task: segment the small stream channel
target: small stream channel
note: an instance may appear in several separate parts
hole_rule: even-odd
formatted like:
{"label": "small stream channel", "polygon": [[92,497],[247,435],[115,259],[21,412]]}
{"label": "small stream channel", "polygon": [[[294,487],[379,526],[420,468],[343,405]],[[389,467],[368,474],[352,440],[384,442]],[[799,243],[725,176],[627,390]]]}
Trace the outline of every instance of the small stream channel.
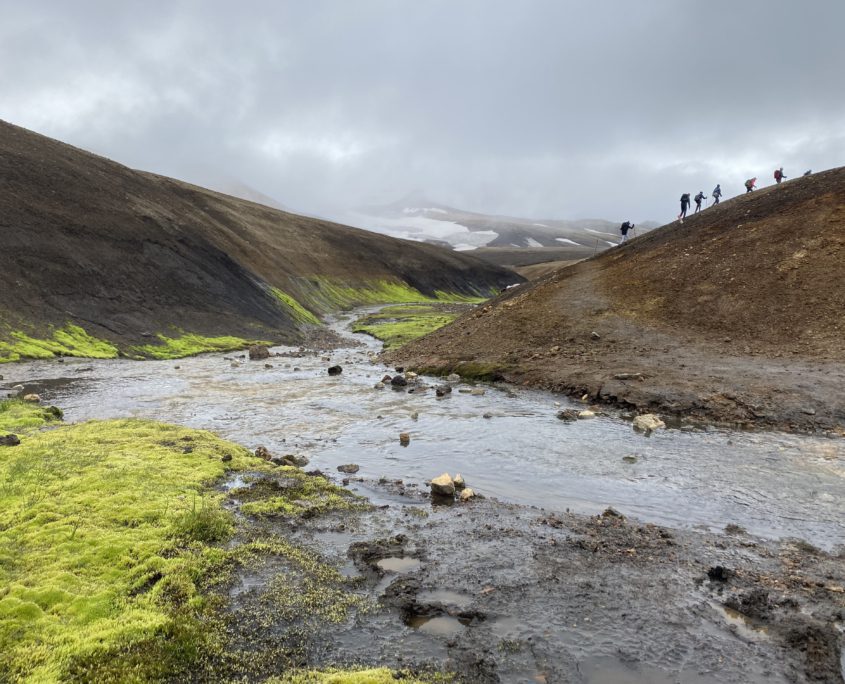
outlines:
{"label": "small stream channel", "polygon": [[[570,401],[548,393],[505,386],[477,385],[486,389],[482,396],[459,392],[470,385],[461,382],[448,397],[437,398],[433,390],[411,393],[373,387],[389,369],[371,359],[381,344],[366,336],[349,334],[350,316],[341,316],[329,324],[360,345],[302,358],[275,357],[266,361],[225,360],[241,353],[207,355],[175,361],[88,360],[42,361],[4,366],[5,386],[21,383],[64,409],[67,421],[134,416],[208,429],[251,448],[264,444],[273,454],[297,453],[309,457],[312,466],[334,474],[339,464],[357,463],[364,479],[388,478],[420,483],[445,471],[462,473],[470,486],[484,495],[552,510],[595,513],[609,506],[640,519],[674,527],[703,527],[714,531],[735,523],[753,534],[771,538],[798,537],[827,550],[845,543],[845,446],[840,440],[776,433],[735,432],[721,429],[660,431],[647,438],[634,432],[630,424],[614,414],[566,424],[554,414]],[[325,369],[336,362],[344,366],[342,375],[330,378]],[[409,446],[399,444],[399,432],[411,433]],[[377,490],[363,491],[378,503]],[[291,352],[296,349],[278,347],[274,351]]]}

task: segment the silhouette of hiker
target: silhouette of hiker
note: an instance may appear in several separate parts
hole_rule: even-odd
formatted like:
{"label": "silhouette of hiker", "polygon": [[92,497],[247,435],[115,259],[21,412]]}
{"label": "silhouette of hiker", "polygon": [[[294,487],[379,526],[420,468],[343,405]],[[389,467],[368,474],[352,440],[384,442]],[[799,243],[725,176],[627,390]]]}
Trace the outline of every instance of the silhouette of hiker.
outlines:
{"label": "silhouette of hiker", "polygon": [[746,193],[747,192],[748,193],[753,191],[756,183],[756,177],[749,179],[745,182]]}
{"label": "silhouette of hiker", "polygon": [[686,218],[687,210],[690,204],[690,193],[683,193],[680,199],[681,211],[678,216],[678,220],[683,224],[683,218]]}
{"label": "silhouette of hiker", "polygon": [[626,221],[621,224],[620,230],[622,237],[621,244],[626,242],[628,238],[628,232],[636,227],[628,221]]}
{"label": "silhouette of hiker", "polygon": [[694,213],[698,213],[701,211],[703,199],[706,199],[706,197],[701,190],[695,197],[696,208]]}
{"label": "silhouette of hiker", "polygon": [[714,200],[713,205],[720,203],[720,198],[722,194],[721,188],[719,183],[712,192],[711,195]]}
{"label": "silhouette of hiker", "polygon": [[786,179],[787,178],[783,173],[783,167],[780,167],[780,168],[774,171],[774,178],[777,184],[780,184],[782,180]]}
{"label": "silhouette of hiker", "polygon": [[810,169],[803,174],[804,177],[808,176],[812,174],[812,170]]}

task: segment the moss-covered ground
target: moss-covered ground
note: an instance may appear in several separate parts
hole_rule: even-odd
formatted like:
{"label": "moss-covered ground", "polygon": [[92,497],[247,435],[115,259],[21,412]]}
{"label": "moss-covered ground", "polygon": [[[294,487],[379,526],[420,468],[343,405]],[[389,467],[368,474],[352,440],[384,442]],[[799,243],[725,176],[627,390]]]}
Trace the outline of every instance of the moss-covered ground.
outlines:
{"label": "moss-covered ground", "polygon": [[70,356],[92,358],[116,358],[119,353],[118,348],[107,342],[94,337],[78,326],[69,324],[64,327],[54,331],[51,337],[42,339],[30,336],[20,331],[11,331],[6,334],[7,341],[0,340],[0,363],[12,362],[24,359],[45,359],[61,356]]}
{"label": "moss-covered ground", "polygon": [[0,400],[0,435],[12,433],[22,436],[50,423],[62,420],[62,411],[56,407],[43,407],[38,404],[15,399]]}
{"label": "moss-covered ground", "polygon": [[168,337],[162,334],[158,336],[159,343],[132,347],[129,352],[135,357],[158,359],[162,360],[182,358],[208,352],[224,352],[244,349],[254,344],[271,345],[271,342],[250,340],[231,336],[209,337],[193,334],[184,334],[177,337]]}
{"label": "moss-covered ground", "polygon": [[344,577],[314,555],[279,537],[230,541],[238,526],[225,493],[213,486],[232,471],[249,471],[254,478],[268,477],[282,483],[264,513],[294,516],[354,505],[350,496],[321,477],[311,477],[295,468],[275,466],[210,433],[142,420],[95,421],[38,432],[36,428],[52,420],[39,407],[4,401],[0,408],[0,426],[25,435],[20,445],[0,451],[0,674],[0,681],[154,681],[179,678],[181,673],[240,671],[236,656],[226,656],[225,591],[218,591],[239,567],[257,566],[271,559],[283,568],[266,593],[276,612],[289,620],[341,620],[361,603],[360,597],[346,588]]}
{"label": "moss-covered ground", "polygon": [[357,320],[353,326],[353,331],[369,334],[383,341],[386,350],[394,349],[436,330],[450,323],[469,307],[467,305],[445,304],[417,304],[409,305],[391,306]]}
{"label": "moss-covered ground", "polygon": [[301,671],[282,677],[275,677],[267,680],[266,684],[396,684],[432,684],[453,681],[448,675],[420,675],[402,671],[396,672],[383,667],[373,669],[345,670]]}

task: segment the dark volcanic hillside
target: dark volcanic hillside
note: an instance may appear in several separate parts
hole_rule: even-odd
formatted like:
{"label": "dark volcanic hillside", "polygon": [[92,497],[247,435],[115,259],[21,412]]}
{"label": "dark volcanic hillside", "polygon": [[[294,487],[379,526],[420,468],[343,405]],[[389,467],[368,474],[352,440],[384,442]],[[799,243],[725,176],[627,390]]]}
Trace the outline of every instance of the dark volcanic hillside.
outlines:
{"label": "dark volcanic hillside", "polygon": [[738,197],[687,219],[684,224],[672,223],[599,256],[561,270],[533,284],[509,291],[493,302],[398,353],[410,365],[449,368],[469,362],[499,369],[505,376],[597,398],[678,413],[705,414],[731,420],[764,421],[819,426],[845,421],[845,170],[840,168]]}
{"label": "dark volcanic hillside", "polygon": [[482,295],[516,281],[514,274],[469,257],[428,245],[412,243],[287,213],[130,168],[0,121],[0,324],[0,341],[16,330],[42,335],[48,327],[74,323],[95,335],[118,343],[139,342],[144,334],[178,330],[195,333],[295,339],[297,306],[284,305],[270,290],[274,287],[315,312],[355,301],[357,293],[402,285],[430,295],[437,291]]}

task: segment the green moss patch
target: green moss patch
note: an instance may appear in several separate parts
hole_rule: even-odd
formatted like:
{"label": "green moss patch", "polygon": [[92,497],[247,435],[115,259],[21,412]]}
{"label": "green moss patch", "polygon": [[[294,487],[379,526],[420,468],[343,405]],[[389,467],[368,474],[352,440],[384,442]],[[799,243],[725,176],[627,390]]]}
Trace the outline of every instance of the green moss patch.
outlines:
{"label": "green moss patch", "polygon": [[449,682],[453,679],[447,675],[435,675],[423,676],[405,671],[393,671],[386,668],[368,668],[370,669],[346,670],[335,669],[323,670],[300,671],[280,678],[274,678],[267,680],[266,684],[393,684],[397,682],[407,684],[433,684],[437,682]]}
{"label": "green moss patch", "polygon": [[252,341],[230,336],[212,337],[207,337],[195,334],[186,334],[172,338],[158,334],[159,344],[131,347],[131,353],[140,357],[164,360],[181,358],[209,352],[224,352],[244,349],[254,344],[271,345],[271,342],[261,341]]}
{"label": "green moss patch", "polygon": [[321,325],[320,319],[310,311],[304,307],[293,297],[276,288],[271,288],[272,294],[280,301],[283,306],[296,322],[302,324]]}
{"label": "green moss patch", "polygon": [[299,516],[308,517],[334,510],[365,510],[370,507],[366,501],[348,490],[338,487],[322,476],[309,476],[297,468],[291,467],[280,467],[275,475],[262,478],[249,486],[233,490],[230,495],[243,502],[240,508],[241,512],[249,515],[266,517],[279,516]]}
{"label": "green moss patch", "polygon": [[23,359],[45,359],[61,356],[96,358],[116,358],[119,353],[118,348],[107,342],[91,336],[82,327],[69,324],[54,332],[50,338],[42,339],[36,338],[19,331],[14,331],[8,334],[8,341],[0,341],[0,363],[19,361]]}
{"label": "green moss patch", "polygon": [[32,432],[45,425],[62,420],[63,414],[57,407],[43,407],[37,404],[16,399],[0,400],[0,435],[11,433],[20,435]]}
{"label": "green moss patch", "polygon": [[434,305],[389,306],[376,313],[365,316],[353,324],[353,331],[369,334],[384,342],[386,350],[394,349],[430,333],[450,323],[460,315],[461,310],[453,306],[449,307]]}

